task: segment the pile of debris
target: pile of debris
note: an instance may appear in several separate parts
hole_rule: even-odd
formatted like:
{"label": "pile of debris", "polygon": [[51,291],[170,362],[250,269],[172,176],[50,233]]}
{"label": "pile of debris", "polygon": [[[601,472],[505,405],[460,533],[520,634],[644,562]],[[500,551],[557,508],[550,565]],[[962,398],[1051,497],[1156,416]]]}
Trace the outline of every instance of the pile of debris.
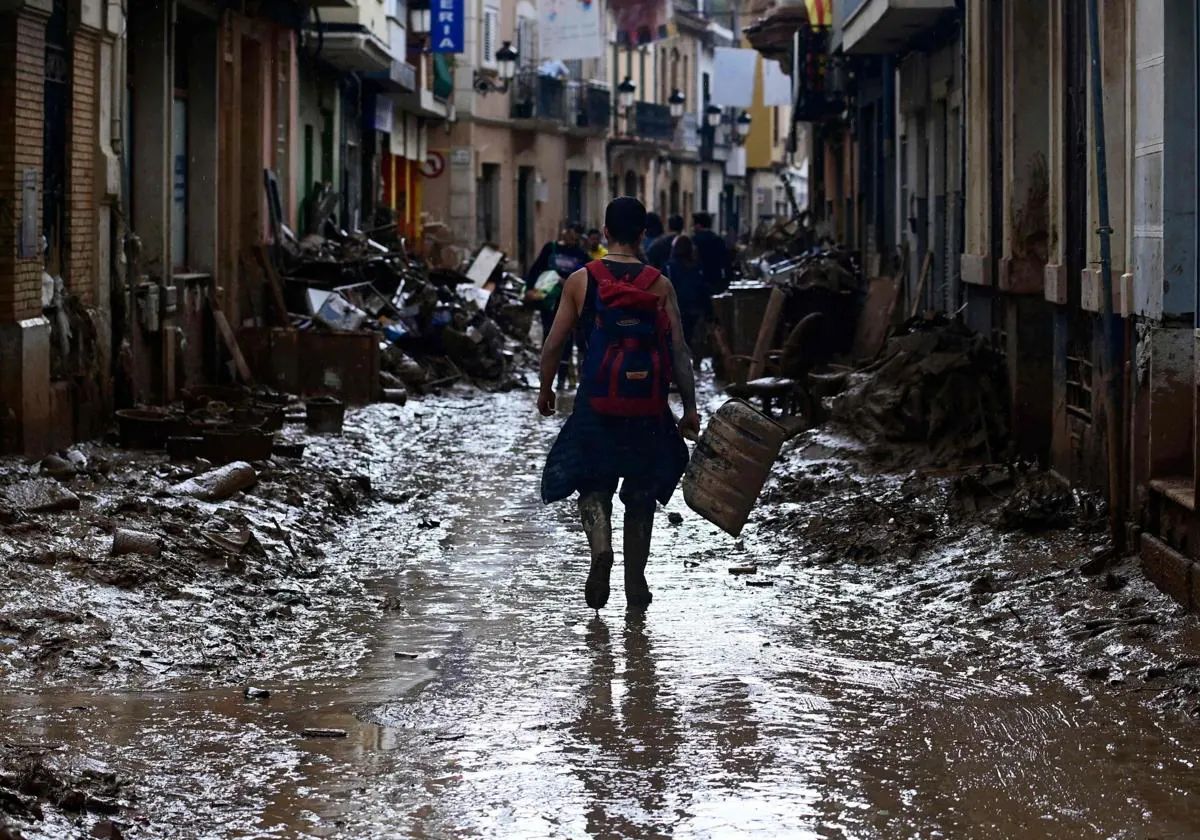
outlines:
{"label": "pile of debris", "polygon": [[802,290],[818,288],[837,293],[858,292],[862,289],[862,271],[855,253],[835,246],[809,249],[797,256],[778,257],[769,254],[750,261],[749,266],[752,274],[764,282],[790,290]]}
{"label": "pile of debris", "polygon": [[379,336],[384,388],[406,387],[417,392],[462,379],[504,382],[512,378],[519,356],[527,349],[531,313],[522,303],[524,288],[521,278],[504,270],[505,254],[490,247],[481,248],[463,271],[430,267],[424,260],[408,255],[404,241],[396,236],[394,223],[372,231],[347,233],[328,220],[298,241],[285,226],[279,226],[279,246],[273,254],[262,248],[258,261],[263,277],[264,296],[271,299],[276,323],[302,331],[315,330],[348,333],[373,332]]}
{"label": "pile of debris", "polygon": [[940,316],[933,319],[914,319],[905,324],[900,333],[889,339],[877,360],[847,376],[846,390],[832,400],[832,417],[853,433],[875,447],[907,443],[923,445],[934,462],[946,464],[984,459],[992,463],[1004,450],[1008,436],[1004,373],[1001,361],[983,338],[963,325]]}

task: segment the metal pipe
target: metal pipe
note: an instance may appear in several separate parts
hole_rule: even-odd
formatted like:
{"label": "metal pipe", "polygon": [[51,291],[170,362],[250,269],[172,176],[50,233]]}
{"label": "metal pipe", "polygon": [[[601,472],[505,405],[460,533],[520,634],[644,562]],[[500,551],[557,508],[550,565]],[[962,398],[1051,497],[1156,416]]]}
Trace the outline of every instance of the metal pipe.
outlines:
{"label": "metal pipe", "polygon": [[1120,322],[1113,308],[1111,241],[1112,229],[1110,225],[1107,179],[1106,147],[1098,9],[1098,0],[1089,0],[1089,32],[1097,182],[1098,214],[1098,233],[1100,242],[1101,284],[1104,344],[1106,357],[1103,372],[1106,398],[1105,406],[1108,464],[1109,525],[1115,558],[1119,558],[1124,552],[1124,495],[1121,488],[1122,414],[1120,373],[1123,369],[1123,352],[1120,340]]}

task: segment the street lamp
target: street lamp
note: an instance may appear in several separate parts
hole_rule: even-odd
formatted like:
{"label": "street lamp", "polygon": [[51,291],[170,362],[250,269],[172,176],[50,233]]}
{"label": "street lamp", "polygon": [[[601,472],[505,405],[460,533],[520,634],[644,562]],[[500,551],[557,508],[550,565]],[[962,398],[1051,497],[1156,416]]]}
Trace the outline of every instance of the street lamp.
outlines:
{"label": "street lamp", "polygon": [[671,117],[677,120],[683,117],[686,98],[682,91],[676,88],[671,93],[668,99]]}
{"label": "street lamp", "polygon": [[409,13],[410,30],[415,36],[427,36],[431,30],[431,5],[430,0],[412,0],[410,4]]}
{"label": "street lamp", "polygon": [[705,114],[706,125],[710,128],[715,129],[720,126],[722,119],[722,109],[715,104],[711,104],[706,107]]}
{"label": "street lamp", "polygon": [[748,112],[743,111],[736,120],[736,132],[739,139],[746,140],[750,131],[751,121],[751,117]]}
{"label": "street lamp", "polygon": [[499,93],[508,93],[510,83],[516,75],[516,66],[519,56],[517,50],[512,47],[511,42],[504,41],[501,47],[494,55],[498,68],[499,82],[494,74],[481,72],[477,69],[474,78],[474,87],[477,93],[484,95],[494,92]]}
{"label": "street lamp", "polygon": [[629,110],[634,105],[634,98],[636,91],[636,85],[632,82],[631,77],[627,76],[617,87],[619,107],[623,110]]}
{"label": "street lamp", "polygon": [[511,42],[504,41],[500,49],[496,52],[495,57],[499,67],[499,73],[502,80],[506,83],[510,81],[515,77],[518,54],[517,50],[512,47]]}

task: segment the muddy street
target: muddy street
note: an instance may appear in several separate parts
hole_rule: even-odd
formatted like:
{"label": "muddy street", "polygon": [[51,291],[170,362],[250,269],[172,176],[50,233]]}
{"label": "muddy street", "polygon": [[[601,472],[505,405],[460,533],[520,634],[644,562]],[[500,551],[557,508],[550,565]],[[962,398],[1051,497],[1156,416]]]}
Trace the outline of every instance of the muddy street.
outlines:
{"label": "muddy street", "polygon": [[[536,419],[529,393],[482,394],[465,390],[404,407],[380,404],[352,413],[342,437],[311,440],[314,458],[369,473],[374,500],[336,529],[291,607],[304,642],[271,647],[250,663],[156,676],[116,669],[99,678],[79,675],[38,691],[21,668],[6,669],[0,737],[10,760],[25,751],[72,778],[107,779],[108,796],[80,809],[42,801],[42,819],[7,812],[26,838],[90,836],[94,824],[111,819],[130,838],[225,837],[1140,837],[1189,836],[1200,830],[1197,725],[1200,641],[1189,620],[1129,567],[1101,581],[1077,572],[1096,538],[1080,528],[1031,535],[999,533],[980,523],[911,540],[905,512],[943,493],[937,483],[913,489],[909,472],[875,470],[854,444],[832,432],[810,432],[788,444],[767,496],[741,540],[733,540],[687,510],[679,494],[657,517],[650,577],[656,600],[646,615],[626,615],[617,573],[610,605],[596,616],[582,604],[586,549],[569,504],[545,509],[538,499],[538,473],[558,423]],[[873,552],[839,537],[869,527]],[[131,598],[123,589],[99,587],[86,597]],[[142,622],[171,621],[167,612],[146,612]]]}

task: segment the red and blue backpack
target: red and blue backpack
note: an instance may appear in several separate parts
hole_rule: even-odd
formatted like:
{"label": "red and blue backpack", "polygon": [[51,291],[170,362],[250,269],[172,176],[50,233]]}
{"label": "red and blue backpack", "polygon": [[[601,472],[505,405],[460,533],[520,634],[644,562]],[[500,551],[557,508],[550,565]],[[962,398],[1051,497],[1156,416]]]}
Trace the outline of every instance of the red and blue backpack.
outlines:
{"label": "red and blue backpack", "polygon": [[632,280],[618,280],[601,259],[587,263],[586,270],[596,285],[595,304],[595,328],[591,335],[583,364],[582,387],[591,408],[597,414],[621,417],[640,417],[659,416],[666,411],[672,373],[670,343],[670,323],[663,299],[648,291],[662,274],[651,266],[645,266]]}

